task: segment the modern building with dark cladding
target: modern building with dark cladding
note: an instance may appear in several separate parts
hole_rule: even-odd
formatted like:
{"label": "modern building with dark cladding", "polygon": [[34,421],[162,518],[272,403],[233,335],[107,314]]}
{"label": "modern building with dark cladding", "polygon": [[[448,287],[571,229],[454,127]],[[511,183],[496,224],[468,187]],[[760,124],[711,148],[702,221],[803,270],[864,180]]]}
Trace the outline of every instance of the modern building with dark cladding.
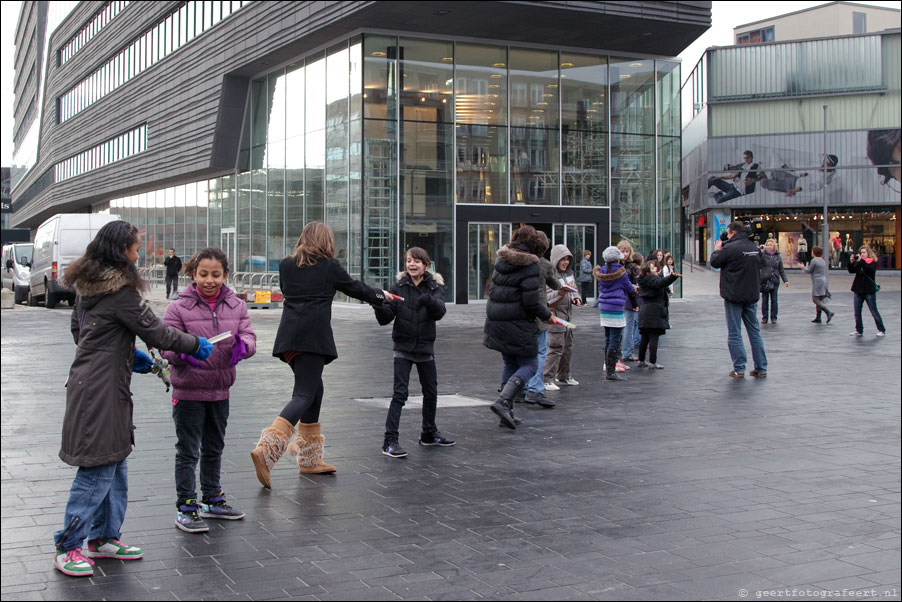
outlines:
{"label": "modern building with dark cladding", "polygon": [[12,173],[13,225],[35,229],[44,219],[61,212],[112,212],[146,230],[140,266],[157,266],[169,246],[185,257],[207,244],[224,247],[238,272],[270,272],[292,248],[305,222],[321,219],[335,230],[337,255],[351,274],[378,286],[392,280],[407,247],[424,246],[446,281],[449,301],[483,300],[494,253],[520,223],[534,224],[578,255],[627,238],[642,252],[667,247],[680,256],[680,63],[673,58],[711,25],[711,2],[124,2],[24,3],[17,30],[15,131]]}

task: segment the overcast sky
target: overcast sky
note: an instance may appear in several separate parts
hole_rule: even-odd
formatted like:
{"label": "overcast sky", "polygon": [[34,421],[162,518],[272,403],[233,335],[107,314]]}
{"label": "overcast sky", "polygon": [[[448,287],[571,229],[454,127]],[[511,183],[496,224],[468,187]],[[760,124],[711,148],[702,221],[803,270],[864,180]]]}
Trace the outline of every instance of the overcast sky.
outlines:
{"label": "overcast sky", "polygon": [[[742,3],[713,1],[712,27],[679,56],[683,61],[682,75],[685,80],[707,47],[731,45],[733,41],[732,29],[739,25],[802,9],[820,5],[825,2],[765,1]],[[0,3],[0,38],[2,45],[0,52],[0,111],[2,115],[0,122],[0,162],[4,167],[10,165],[13,150],[12,143],[13,119],[14,46],[15,32],[19,9],[21,2],[5,0]],[[897,0],[884,2],[858,2],[862,4],[897,8],[901,5]]]}

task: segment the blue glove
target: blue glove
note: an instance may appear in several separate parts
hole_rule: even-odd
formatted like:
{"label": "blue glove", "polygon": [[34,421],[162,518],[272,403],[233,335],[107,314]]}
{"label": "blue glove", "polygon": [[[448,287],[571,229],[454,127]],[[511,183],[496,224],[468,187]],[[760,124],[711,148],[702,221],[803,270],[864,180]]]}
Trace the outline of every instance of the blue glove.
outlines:
{"label": "blue glove", "polygon": [[199,345],[199,349],[190,356],[198,360],[203,361],[207,359],[213,351],[214,347],[206,338],[202,337],[198,337]]}
{"label": "blue glove", "polygon": [[133,367],[133,372],[146,374],[150,372],[153,366],[153,361],[149,355],[136,348],[135,353]]}

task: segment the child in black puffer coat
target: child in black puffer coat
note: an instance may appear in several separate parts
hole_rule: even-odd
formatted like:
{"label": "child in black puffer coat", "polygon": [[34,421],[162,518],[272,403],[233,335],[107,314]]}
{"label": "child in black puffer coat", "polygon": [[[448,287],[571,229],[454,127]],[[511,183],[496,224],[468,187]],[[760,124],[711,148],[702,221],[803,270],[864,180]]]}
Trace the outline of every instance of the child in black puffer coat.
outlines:
{"label": "child in black puffer coat", "polygon": [[[666,277],[658,276],[658,267],[655,261],[647,261],[642,265],[640,272],[638,293],[642,300],[639,313],[638,323],[641,336],[639,351],[639,367],[647,367],[651,369],[660,369],[664,367],[657,363],[657,351],[658,339],[670,328],[669,321],[669,302],[668,287],[682,275],[675,272]],[[649,354],[649,363],[645,361],[647,350]]]}
{"label": "child in black puffer coat", "polygon": [[408,387],[411,368],[416,365],[423,393],[422,428],[419,444],[426,446],[451,446],[456,442],[441,435],[435,424],[437,401],[437,372],[434,357],[434,343],[436,336],[436,322],[445,315],[444,282],[440,274],[432,274],[427,271],[431,263],[428,253],[420,247],[413,247],[406,252],[406,271],[399,274],[389,292],[403,298],[395,303],[373,307],[380,326],[394,321],[392,336],[394,344],[394,390],[386,422],[382,454],[399,459],[408,455],[399,443],[399,428],[401,412],[408,398]]}

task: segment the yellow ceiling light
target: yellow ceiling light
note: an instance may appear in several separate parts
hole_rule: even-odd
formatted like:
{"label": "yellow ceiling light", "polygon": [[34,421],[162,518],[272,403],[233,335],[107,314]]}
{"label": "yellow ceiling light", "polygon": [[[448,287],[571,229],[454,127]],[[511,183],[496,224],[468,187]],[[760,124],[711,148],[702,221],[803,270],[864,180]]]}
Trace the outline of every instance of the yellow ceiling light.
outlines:
{"label": "yellow ceiling light", "polygon": [[491,66],[500,68],[506,66],[506,64],[502,62],[496,62]]}
{"label": "yellow ceiling light", "polygon": [[563,68],[567,68],[575,66],[573,62],[566,61],[568,62],[562,62],[560,66]]}
{"label": "yellow ceiling light", "polygon": [[384,57],[387,55],[386,52],[382,51],[374,51],[370,54],[373,56],[378,57]]}

